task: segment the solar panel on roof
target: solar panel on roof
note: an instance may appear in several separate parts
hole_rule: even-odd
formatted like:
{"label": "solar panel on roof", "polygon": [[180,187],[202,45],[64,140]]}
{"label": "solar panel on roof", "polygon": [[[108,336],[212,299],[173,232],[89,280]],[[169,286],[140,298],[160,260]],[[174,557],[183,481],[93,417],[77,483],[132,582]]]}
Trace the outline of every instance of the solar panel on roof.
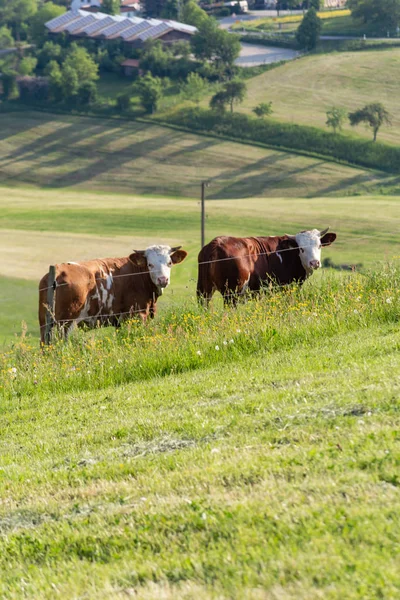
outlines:
{"label": "solar panel on roof", "polygon": [[45,23],[45,25],[48,29],[53,30],[63,26],[79,18],[80,16],[79,12],[75,12],[69,11]]}
{"label": "solar panel on roof", "polygon": [[90,14],[87,16],[81,17],[81,18],[64,27],[64,30],[70,32],[68,33],[73,33],[79,31],[92,22],[97,20],[94,15],[95,14]]}
{"label": "solar panel on roof", "polygon": [[88,35],[90,35],[95,32],[106,27],[106,26],[110,25],[114,23],[114,21],[111,16],[107,16],[104,18],[99,20],[99,21],[92,23],[88,26],[83,29],[82,32]]}
{"label": "solar panel on roof", "polygon": [[125,40],[126,41],[135,38],[140,33],[151,27],[151,26],[147,21],[143,20],[142,22],[135,25],[134,25],[121,33],[121,38]]}
{"label": "solar panel on roof", "polygon": [[145,31],[137,37],[142,41],[144,41],[152,38],[157,37],[163,33],[168,31],[172,29],[168,24],[164,23],[160,23],[160,24]]}
{"label": "solar panel on roof", "polygon": [[101,36],[103,36],[107,38],[115,35],[132,25],[132,22],[127,18],[122,19],[122,20],[115,23],[101,32]]}

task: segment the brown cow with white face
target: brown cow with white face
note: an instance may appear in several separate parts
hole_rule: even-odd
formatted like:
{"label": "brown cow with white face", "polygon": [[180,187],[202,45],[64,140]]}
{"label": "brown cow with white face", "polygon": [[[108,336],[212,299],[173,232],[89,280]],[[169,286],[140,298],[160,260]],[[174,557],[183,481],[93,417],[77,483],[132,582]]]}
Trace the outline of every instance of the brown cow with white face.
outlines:
{"label": "brown cow with white face", "polygon": [[221,236],[214,239],[201,250],[198,257],[198,275],[197,292],[198,298],[207,304],[216,290],[222,294],[225,303],[236,302],[237,298],[248,290],[253,291],[259,291],[263,284],[272,281],[280,285],[290,284],[295,281],[302,282],[321,266],[321,252],[322,246],[328,246],[336,240],[336,233],[328,233],[328,229],[321,232],[315,229],[308,231],[303,231],[295,235],[241,238]]}
{"label": "brown cow with white face", "polygon": [[[72,262],[56,265],[56,297],[55,320],[57,324],[62,325],[65,335],[75,322],[79,327],[85,325],[92,328],[107,325],[119,326],[120,322],[132,316],[138,316],[144,321],[149,317],[154,317],[157,299],[170,282],[171,267],[183,261],[188,253],[179,247],[173,248],[163,245],[153,245],[142,251],[136,251],[128,257],[97,259],[78,263]],[[39,319],[42,343],[44,341],[48,280],[47,273],[39,283]]]}

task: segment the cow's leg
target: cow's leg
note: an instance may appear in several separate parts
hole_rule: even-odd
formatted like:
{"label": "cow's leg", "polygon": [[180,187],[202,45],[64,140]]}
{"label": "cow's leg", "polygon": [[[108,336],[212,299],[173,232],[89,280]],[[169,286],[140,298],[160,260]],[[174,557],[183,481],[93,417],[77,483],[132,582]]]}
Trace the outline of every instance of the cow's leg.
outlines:
{"label": "cow's leg", "polygon": [[198,301],[203,307],[207,309],[212,298],[214,289],[210,291],[204,292],[202,292],[197,289],[197,297]]}

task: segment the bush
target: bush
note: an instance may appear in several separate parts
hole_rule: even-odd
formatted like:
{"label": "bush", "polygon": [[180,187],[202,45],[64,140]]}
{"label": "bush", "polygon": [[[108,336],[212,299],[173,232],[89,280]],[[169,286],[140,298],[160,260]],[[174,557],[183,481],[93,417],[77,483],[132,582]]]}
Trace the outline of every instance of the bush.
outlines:
{"label": "bush", "polygon": [[77,96],[77,101],[79,105],[84,106],[92,105],[97,101],[98,97],[98,91],[96,83],[92,81],[88,81],[83,83],[79,88]]}
{"label": "bush", "polygon": [[1,80],[3,89],[3,97],[6,101],[14,98],[18,96],[18,89],[16,81],[17,75],[16,71],[9,70],[5,70],[2,74]]}
{"label": "bush", "polygon": [[116,101],[117,105],[117,108],[119,112],[125,112],[129,110],[131,105],[131,94],[128,92],[123,92],[125,93],[120,93],[117,97]]}
{"label": "bush", "polygon": [[19,91],[19,97],[22,102],[27,103],[37,103],[46,102],[49,98],[49,82],[47,78],[43,77],[35,77],[26,76],[22,77],[19,77],[17,82]]}
{"label": "bush", "polygon": [[379,143],[374,143],[358,139],[352,139],[339,134],[335,135],[317,128],[258,119],[241,113],[218,113],[208,110],[196,108],[187,108],[175,113],[168,118],[168,122],[196,131],[202,131],[216,135],[226,136],[245,141],[255,142],[278,148],[296,150],[313,153],[333,158],[353,164],[382,170],[387,172],[400,173],[400,148]]}

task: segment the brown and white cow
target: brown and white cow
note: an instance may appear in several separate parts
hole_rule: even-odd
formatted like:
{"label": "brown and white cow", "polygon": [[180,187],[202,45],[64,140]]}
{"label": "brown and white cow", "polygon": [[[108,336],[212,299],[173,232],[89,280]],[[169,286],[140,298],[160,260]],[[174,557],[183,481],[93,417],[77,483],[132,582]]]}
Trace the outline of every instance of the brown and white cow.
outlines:
{"label": "brown and white cow", "polygon": [[271,281],[281,285],[289,284],[295,281],[302,282],[321,266],[321,247],[331,245],[336,239],[336,233],[327,233],[328,229],[321,232],[315,229],[308,231],[303,231],[295,235],[290,235],[267,237],[254,237],[242,238],[221,236],[214,239],[208,244],[203,247],[198,256],[198,271],[197,294],[198,298],[207,304],[216,290],[222,294],[225,303],[231,302],[235,303],[240,295],[245,294],[247,290],[254,291],[259,291],[263,284]]}
{"label": "brown and white cow", "polygon": [[[142,251],[136,251],[128,257],[98,259],[77,263],[73,262],[63,263],[56,266],[56,289],[55,320],[57,324],[62,325],[65,335],[74,323],[81,326],[85,325],[92,328],[101,325],[110,325],[119,326],[121,321],[132,316],[138,316],[145,322],[148,316],[154,317],[157,299],[170,282],[171,267],[183,261],[188,253],[179,247],[173,248],[163,245],[153,245]],[[40,281],[39,290],[39,319],[42,343],[44,340],[48,279],[47,273]]]}

